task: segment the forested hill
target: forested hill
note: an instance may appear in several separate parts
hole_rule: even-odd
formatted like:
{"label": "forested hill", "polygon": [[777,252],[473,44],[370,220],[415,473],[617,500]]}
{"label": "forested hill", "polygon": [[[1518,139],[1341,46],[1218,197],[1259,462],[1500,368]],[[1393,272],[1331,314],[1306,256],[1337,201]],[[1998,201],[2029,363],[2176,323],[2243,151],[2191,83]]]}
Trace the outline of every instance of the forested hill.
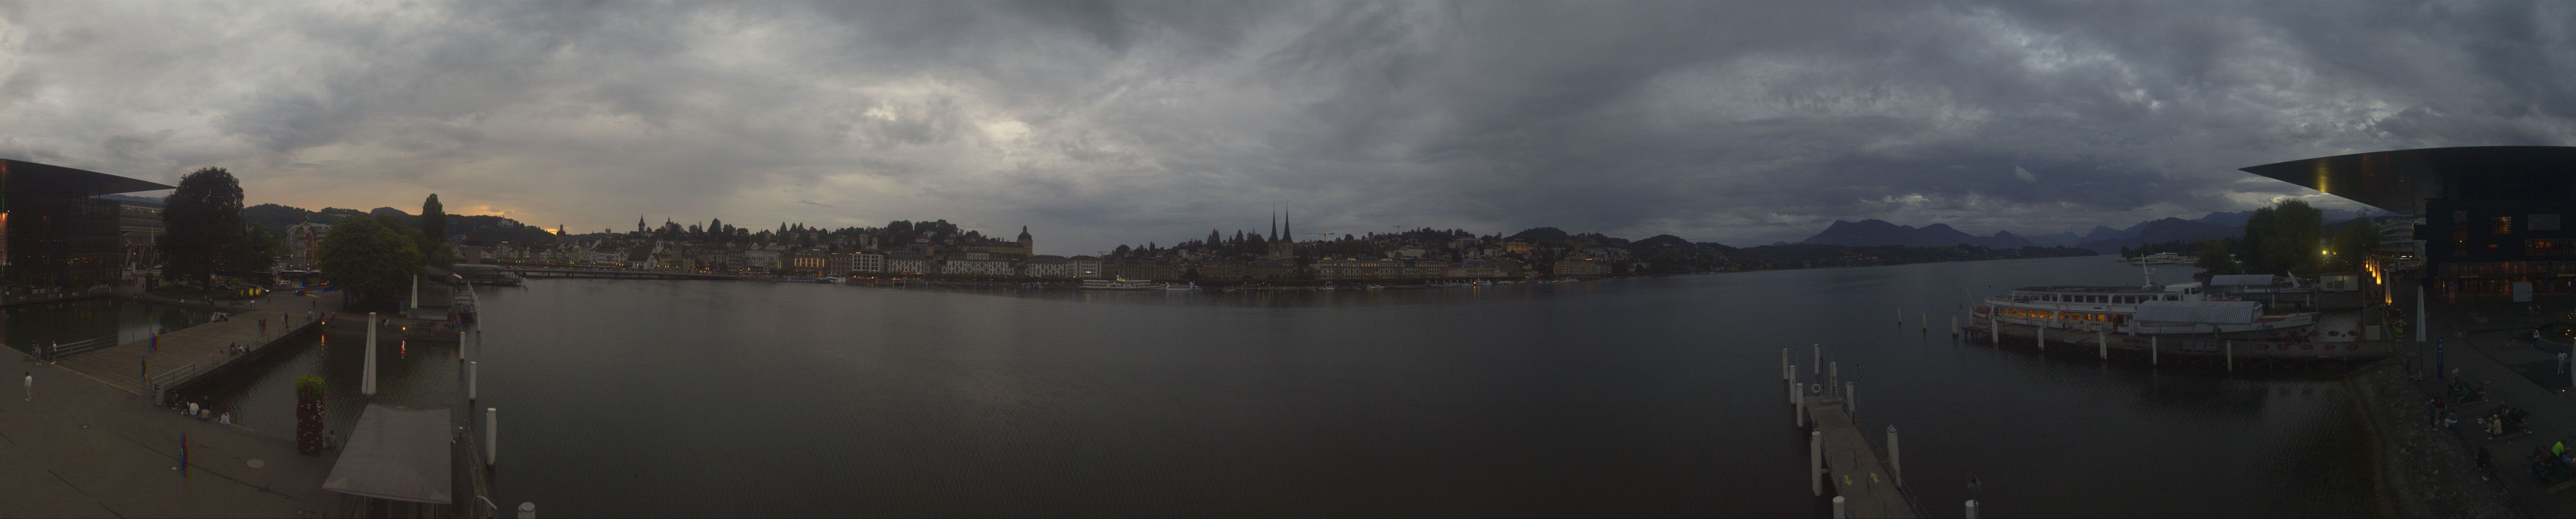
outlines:
{"label": "forested hill", "polygon": [[[262,204],[243,208],[245,221],[282,238],[288,227],[299,223],[308,222],[328,224],[345,217],[371,214],[395,219],[412,228],[418,228],[418,216],[395,208],[382,207],[369,211],[327,207],[318,211],[274,204]],[[539,227],[526,225],[509,218],[491,215],[451,215],[447,216],[451,239],[459,243],[478,243],[488,244],[504,242],[525,243],[551,241],[554,235]]]}

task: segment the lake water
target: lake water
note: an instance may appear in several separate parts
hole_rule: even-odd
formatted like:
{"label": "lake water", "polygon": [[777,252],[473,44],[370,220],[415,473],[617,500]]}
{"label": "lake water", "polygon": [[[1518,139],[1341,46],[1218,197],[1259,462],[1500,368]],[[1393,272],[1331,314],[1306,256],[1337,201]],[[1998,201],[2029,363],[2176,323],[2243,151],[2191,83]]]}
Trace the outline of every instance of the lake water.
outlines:
{"label": "lake water", "polygon": [[29,352],[34,344],[70,344],[91,340],[111,341],[116,344],[146,339],[153,333],[201,323],[211,317],[212,311],[178,306],[153,304],[115,299],[88,299],[65,302],[0,308],[0,343],[23,352]]}
{"label": "lake water", "polygon": [[[1864,430],[1902,429],[1905,477],[1931,516],[1958,516],[1961,500],[1979,498],[1986,516],[2348,516],[2373,514],[2361,427],[2349,415],[2348,393],[2332,374],[2247,374],[2103,364],[2078,351],[2051,357],[1953,344],[1944,330],[1966,301],[2023,284],[2134,284],[2138,270],[2101,256],[1766,272],[1432,290],[1277,294],[898,289],[758,282],[539,280],[520,288],[484,289],[481,405],[501,408],[500,502],[534,501],[546,516],[1203,516],[1825,516],[1825,503],[1808,495],[1804,435],[1792,427],[1779,370],[1781,348],[1806,365],[1810,343],[1822,343],[1853,382]],[[335,389],[353,387],[355,355],[333,351],[237,390],[281,394],[296,369],[330,371]],[[398,384],[452,389],[454,373],[422,363]],[[1915,312],[1929,312],[1933,333],[1923,333]]]}

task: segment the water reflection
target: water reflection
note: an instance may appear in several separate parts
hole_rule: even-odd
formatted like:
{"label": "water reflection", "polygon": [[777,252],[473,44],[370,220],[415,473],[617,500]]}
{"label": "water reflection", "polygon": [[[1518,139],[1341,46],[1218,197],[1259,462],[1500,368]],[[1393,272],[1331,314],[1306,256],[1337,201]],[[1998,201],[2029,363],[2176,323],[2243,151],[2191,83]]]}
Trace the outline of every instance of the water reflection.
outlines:
{"label": "water reflection", "polygon": [[23,352],[32,352],[31,346],[42,344],[71,344],[86,341],[111,341],[116,344],[148,339],[153,334],[204,322],[212,317],[213,311],[186,307],[146,303],[119,299],[88,299],[72,301],[0,308],[0,342]]}
{"label": "water reflection", "polygon": [[[1823,343],[1857,390],[1863,428],[1904,427],[1907,477],[1933,515],[1954,515],[1972,474],[1987,484],[1979,497],[2031,515],[2367,515],[2367,489],[2337,446],[2358,445],[2341,386],[2327,378],[2139,367],[1950,344],[1937,329],[1997,286],[2134,283],[2138,271],[2102,258],[2064,258],[1396,291],[1251,293],[1098,292],[957,287],[895,289],[807,284],[552,279],[484,293],[483,404],[503,409],[503,502],[533,501],[570,515],[1824,515],[1823,504],[1806,496],[1804,437],[1790,427],[1778,366],[1783,347],[1806,366],[1808,343]],[[424,389],[454,388],[453,363],[434,348],[388,369]],[[315,365],[338,387],[354,387],[353,357],[334,347]]]}

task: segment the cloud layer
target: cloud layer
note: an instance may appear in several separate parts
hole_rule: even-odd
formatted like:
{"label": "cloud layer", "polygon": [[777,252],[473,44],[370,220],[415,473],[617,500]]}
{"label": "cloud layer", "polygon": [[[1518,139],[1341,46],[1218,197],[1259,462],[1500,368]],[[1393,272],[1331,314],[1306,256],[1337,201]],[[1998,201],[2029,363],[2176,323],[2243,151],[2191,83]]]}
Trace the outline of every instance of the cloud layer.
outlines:
{"label": "cloud layer", "polygon": [[481,2],[469,3],[0,3],[0,155],[170,182],[196,166],[232,167],[256,203],[408,208],[433,191],[455,212],[502,212],[534,224],[624,229],[634,217],[871,226],[892,219],[943,218],[990,231],[1030,225],[1045,252],[1069,254],[1265,225],[1271,203],[1291,203],[1304,231],[1357,233],[1415,225],[1506,232],[1540,224],[1640,237],[1660,233],[1743,245],[1800,239],[1833,219],[1873,218],[2035,234],[2242,208],[2311,191],[2233,171],[2236,167],[2340,153],[2446,145],[2567,144],[2576,133],[2576,5],[2560,3],[1624,3],[1616,2],[1346,3],[646,3]]}

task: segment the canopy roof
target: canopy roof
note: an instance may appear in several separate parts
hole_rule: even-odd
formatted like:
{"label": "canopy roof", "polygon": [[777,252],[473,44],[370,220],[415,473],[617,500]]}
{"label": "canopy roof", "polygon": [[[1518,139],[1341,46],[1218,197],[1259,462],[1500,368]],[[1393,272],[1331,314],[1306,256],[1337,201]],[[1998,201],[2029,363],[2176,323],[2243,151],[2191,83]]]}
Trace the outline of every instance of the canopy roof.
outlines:
{"label": "canopy roof", "polygon": [[2417,214],[2416,200],[2444,196],[2484,200],[2576,200],[2576,162],[2576,147],[2552,146],[2479,146],[2380,151],[2291,161],[2241,168],[2247,172],[2299,185],[2400,214]]}
{"label": "canopy roof", "polygon": [[175,187],[136,179],[65,167],[0,158],[0,193],[17,194],[46,194],[88,196],[143,191],[176,189]]}
{"label": "canopy roof", "polygon": [[454,504],[452,451],[449,442],[450,411],[444,408],[411,409],[380,404],[370,404],[365,407],[348,442],[323,485],[324,489],[351,495],[392,500],[439,504]]}
{"label": "canopy roof", "polygon": [[2273,286],[2276,282],[2276,276],[2269,274],[2239,274],[2235,275],[2212,275],[2209,286]]}
{"label": "canopy roof", "polygon": [[2134,315],[2135,320],[2143,322],[2213,324],[2253,324],[2260,315],[2261,303],[2249,301],[2146,301],[2139,304]]}

